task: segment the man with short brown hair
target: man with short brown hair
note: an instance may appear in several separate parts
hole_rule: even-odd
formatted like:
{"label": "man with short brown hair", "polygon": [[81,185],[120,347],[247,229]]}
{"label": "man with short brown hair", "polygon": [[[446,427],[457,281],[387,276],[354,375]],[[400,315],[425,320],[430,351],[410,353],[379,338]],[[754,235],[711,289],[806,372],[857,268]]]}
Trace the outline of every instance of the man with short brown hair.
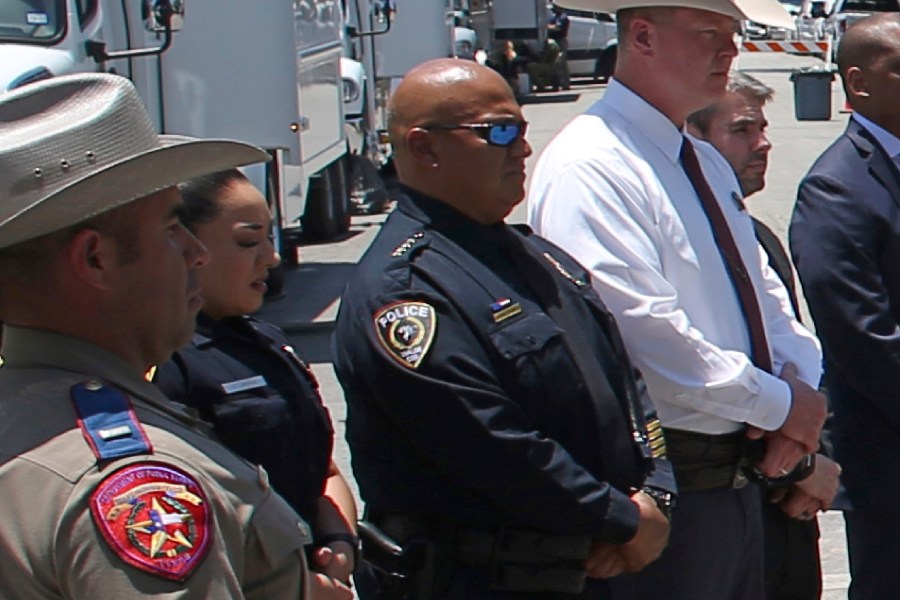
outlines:
{"label": "man with short brown hair", "polygon": [[[819,600],[822,588],[818,545],[819,529],[813,515],[830,507],[839,486],[840,466],[820,452],[815,455],[815,463],[802,480],[788,481],[765,491],[763,505],[764,538],[765,542],[766,600]],[[775,93],[772,88],[748,74],[731,71],[726,94],[718,101],[688,117],[688,129],[696,137],[707,141],[720,151],[734,169],[745,199],[764,188],[769,152],[772,147],[767,134],[768,121],[764,109]],[[768,263],[785,285],[794,311],[798,311],[793,266],[778,236],[764,223],[753,216],[754,230],[761,246],[765,250]]]}

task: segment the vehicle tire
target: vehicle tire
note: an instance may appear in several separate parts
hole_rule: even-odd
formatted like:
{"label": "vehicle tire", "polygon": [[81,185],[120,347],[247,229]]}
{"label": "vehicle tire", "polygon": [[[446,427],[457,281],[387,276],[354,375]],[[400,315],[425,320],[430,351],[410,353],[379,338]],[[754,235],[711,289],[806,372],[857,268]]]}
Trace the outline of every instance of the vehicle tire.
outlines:
{"label": "vehicle tire", "polygon": [[267,290],[264,296],[265,300],[272,300],[280,298],[284,296],[285,270],[285,264],[280,263],[269,270],[269,272],[266,283],[267,283]]}
{"label": "vehicle tire", "polygon": [[334,212],[337,222],[337,230],[338,234],[346,233],[350,229],[351,221],[351,209],[349,193],[350,189],[349,174],[350,170],[348,164],[349,156],[345,155],[330,165],[327,174],[332,180],[332,185],[334,208]]}
{"label": "vehicle tire", "polygon": [[617,56],[617,46],[612,46],[603,53],[596,61],[595,68],[594,79],[599,81],[606,82],[614,75]]}
{"label": "vehicle tire", "polygon": [[294,235],[283,235],[278,251],[281,258],[281,265],[290,267],[298,265],[298,255],[297,251],[298,241]]}
{"label": "vehicle tire", "polygon": [[365,157],[357,155],[350,155],[350,181],[351,209],[354,214],[377,214],[383,212],[387,207],[389,199],[387,189],[375,165]]}
{"label": "vehicle tire", "polygon": [[341,181],[344,171],[339,166],[340,160],[331,164],[321,173],[310,178],[310,185],[307,194],[307,202],[304,214],[301,218],[301,224],[305,236],[312,240],[321,241],[332,241],[343,231],[349,229],[349,211],[347,203],[346,185]]}

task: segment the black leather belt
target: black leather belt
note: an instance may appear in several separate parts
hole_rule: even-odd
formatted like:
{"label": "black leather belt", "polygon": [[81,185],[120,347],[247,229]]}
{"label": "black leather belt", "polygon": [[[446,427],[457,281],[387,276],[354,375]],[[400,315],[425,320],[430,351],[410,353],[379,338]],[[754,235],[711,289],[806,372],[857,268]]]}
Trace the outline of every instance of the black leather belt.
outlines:
{"label": "black leather belt", "polygon": [[742,468],[747,453],[748,441],[743,431],[726,434],[714,435],[667,428],[664,431],[668,449],[668,457],[673,466],[679,491],[699,491],[725,487],[742,487],[748,483]]}
{"label": "black leather belt", "polygon": [[562,561],[585,561],[590,554],[591,538],[586,535],[568,535],[550,534],[522,528],[508,527],[500,527],[496,533],[490,533],[469,529],[462,529],[453,533],[449,537],[456,551],[457,556],[462,563],[472,567],[485,566],[496,560],[514,560],[519,562],[532,563]]}
{"label": "black leather belt", "polygon": [[[527,528],[504,525],[489,531],[474,529],[457,524],[429,522],[420,518],[401,515],[391,515],[378,518],[381,529],[374,528],[389,542],[391,556],[407,555],[415,547],[432,549],[419,554],[425,559],[422,568],[413,570],[429,571],[427,564],[430,559],[448,558],[467,568],[487,569],[490,573],[489,588],[495,590],[535,593],[542,592],[553,592],[565,594],[580,594],[586,581],[585,562],[591,553],[591,537],[587,535],[568,535],[547,533]],[[368,528],[360,527],[360,535],[366,541]],[[385,565],[390,568],[397,561],[391,560]],[[364,544],[364,552],[368,551],[368,546]]]}
{"label": "black leather belt", "polygon": [[496,590],[533,593],[540,592],[554,592],[566,594],[580,594],[584,587],[586,576],[584,564],[590,554],[591,538],[586,535],[569,535],[551,534],[529,529],[502,525],[496,532],[490,533],[469,529],[456,530],[448,536],[453,553],[460,563],[469,567],[488,567],[491,572],[490,588]]}

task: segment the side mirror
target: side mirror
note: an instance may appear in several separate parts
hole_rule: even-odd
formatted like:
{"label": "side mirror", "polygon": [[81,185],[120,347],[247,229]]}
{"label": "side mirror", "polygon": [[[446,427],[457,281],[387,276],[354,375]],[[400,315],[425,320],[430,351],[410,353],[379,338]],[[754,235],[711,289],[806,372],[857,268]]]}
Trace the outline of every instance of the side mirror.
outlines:
{"label": "side mirror", "polygon": [[372,5],[370,14],[372,22],[380,26],[380,29],[374,29],[370,31],[361,31],[354,28],[352,31],[348,30],[348,34],[354,37],[360,38],[381,35],[387,33],[391,28],[392,14],[396,9],[395,0],[374,0]]}
{"label": "side mirror", "polygon": [[155,33],[162,34],[162,42],[160,46],[154,47],[107,51],[105,42],[93,40],[86,40],[85,45],[86,53],[98,63],[102,64],[110,60],[160,55],[170,48],[173,38],[173,32],[181,29],[183,25],[184,7],[184,0],[143,0],[141,7],[141,16],[148,31]]}
{"label": "side mirror", "polygon": [[185,11],[185,5],[184,0],[143,0],[142,9],[142,16],[146,30],[151,32],[162,33],[167,31],[172,32],[182,30]]}

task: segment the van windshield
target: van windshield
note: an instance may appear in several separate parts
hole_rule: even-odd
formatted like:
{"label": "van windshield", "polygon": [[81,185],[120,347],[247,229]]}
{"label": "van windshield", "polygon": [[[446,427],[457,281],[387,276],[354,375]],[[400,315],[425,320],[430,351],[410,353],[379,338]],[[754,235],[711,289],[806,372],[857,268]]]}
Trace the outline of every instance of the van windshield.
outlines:
{"label": "van windshield", "polygon": [[64,31],[66,12],[63,0],[0,0],[0,40],[17,42],[46,44],[55,41]]}

